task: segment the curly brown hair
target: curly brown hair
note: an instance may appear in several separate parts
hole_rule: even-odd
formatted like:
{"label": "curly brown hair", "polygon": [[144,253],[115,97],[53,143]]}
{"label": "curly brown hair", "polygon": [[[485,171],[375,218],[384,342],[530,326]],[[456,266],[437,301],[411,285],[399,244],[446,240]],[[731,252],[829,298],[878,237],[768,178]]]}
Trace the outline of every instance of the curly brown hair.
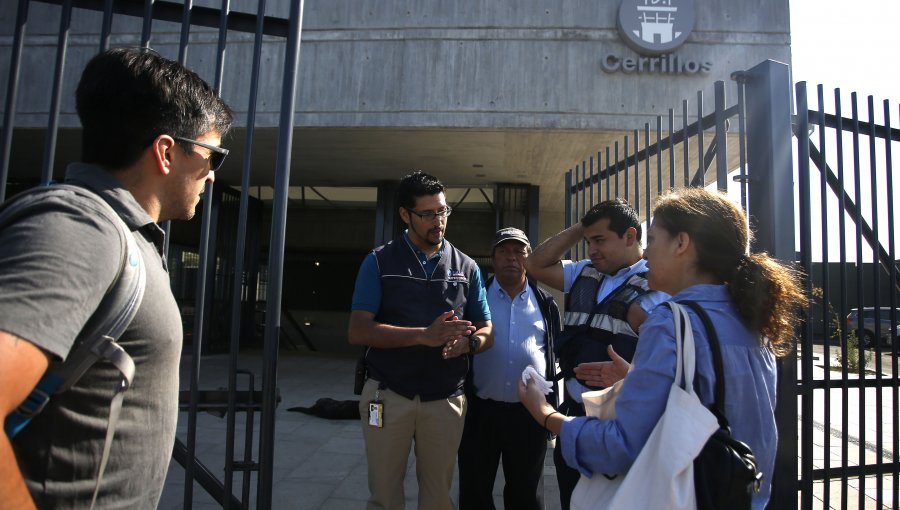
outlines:
{"label": "curly brown hair", "polygon": [[746,218],[740,207],[723,194],[698,188],[686,188],[670,192],[659,199],[655,208],[653,218],[654,223],[673,235],[683,232],[688,234],[696,246],[697,266],[726,284],[731,298],[744,322],[752,330],[761,334],[761,341],[777,356],[783,356],[791,351],[793,334],[800,317],[799,310],[807,298],[798,283],[801,275],[796,269],[783,264],[763,253],[747,254],[752,235]]}

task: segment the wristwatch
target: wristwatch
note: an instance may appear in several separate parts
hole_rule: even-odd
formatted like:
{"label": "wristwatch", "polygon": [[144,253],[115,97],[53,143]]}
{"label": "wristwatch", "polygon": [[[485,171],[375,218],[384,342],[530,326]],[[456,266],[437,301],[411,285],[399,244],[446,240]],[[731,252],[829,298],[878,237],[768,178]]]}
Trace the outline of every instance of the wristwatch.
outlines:
{"label": "wristwatch", "polygon": [[480,340],[474,335],[470,335],[469,338],[468,342],[469,346],[469,353],[471,354],[475,354],[477,349],[480,345]]}

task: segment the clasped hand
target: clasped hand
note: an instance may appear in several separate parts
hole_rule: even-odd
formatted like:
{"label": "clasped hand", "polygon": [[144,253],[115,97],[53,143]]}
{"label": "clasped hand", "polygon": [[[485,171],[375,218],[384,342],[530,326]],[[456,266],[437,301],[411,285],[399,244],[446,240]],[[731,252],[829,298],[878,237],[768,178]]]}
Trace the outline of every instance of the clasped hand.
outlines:
{"label": "clasped hand", "polygon": [[468,336],[475,332],[476,328],[470,321],[462,320],[451,310],[443,313],[434,320],[425,330],[425,344],[434,347],[443,346],[442,354],[445,359],[454,358],[468,351]]}

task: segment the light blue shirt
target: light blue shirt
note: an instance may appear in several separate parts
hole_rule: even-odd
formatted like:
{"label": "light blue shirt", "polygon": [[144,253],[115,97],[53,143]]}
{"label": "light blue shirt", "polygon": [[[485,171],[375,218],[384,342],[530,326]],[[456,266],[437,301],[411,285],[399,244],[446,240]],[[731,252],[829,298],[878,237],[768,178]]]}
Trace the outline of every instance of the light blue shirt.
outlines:
{"label": "light blue shirt", "polygon": [[[646,260],[640,259],[635,263],[620,270],[613,275],[608,275],[602,280],[597,292],[596,303],[600,302],[635,274],[646,272]],[[565,260],[561,261],[564,274],[564,292],[568,293],[575,280],[586,266],[592,262],[588,259],[577,261]],[[669,299],[669,295],[659,291],[651,291],[637,299],[637,303],[648,315],[655,306]],[[591,390],[573,378],[565,380],[567,390],[574,400],[581,402],[581,393]]]}
{"label": "light blue shirt", "polygon": [[541,311],[533,291],[527,283],[522,291],[512,298],[505,292],[495,279],[487,290],[487,300],[490,308],[494,335],[494,342],[492,347],[474,356],[474,383],[477,389],[477,397],[505,402],[518,402],[517,386],[523,371],[528,365],[532,365],[540,374],[546,374],[545,341],[545,328]]}
{"label": "light blue shirt", "polygon": [[[561,426],[562,453],[566,463],[589,477],[592,473],[623,474],[629,469],[664,411],[674,378],[676,361],[674,327],[671,310],[666,306],[657,306],[642,326],[632,369],[627,376],[615,406],[616,418],[606,422],[588,416],[570,419]],[[722,351],[726,401],[725,412],[734,437],[750,446],[764,476],[761,491],[753,497],[753,508],[762,510],[769,499],[777,444],[777,432],[774,415],[776,399],[776,365],[774,355],[761,345],[759,334],[747,330],[723,285],[695,285],[684,290],[672,298],[676,301],[685,299],[697,301],[709,315],[716,330]],[[708,406],[713,402],[715,377],[707,335],[699,318],[688,308],[693,328],[701,401]]]}

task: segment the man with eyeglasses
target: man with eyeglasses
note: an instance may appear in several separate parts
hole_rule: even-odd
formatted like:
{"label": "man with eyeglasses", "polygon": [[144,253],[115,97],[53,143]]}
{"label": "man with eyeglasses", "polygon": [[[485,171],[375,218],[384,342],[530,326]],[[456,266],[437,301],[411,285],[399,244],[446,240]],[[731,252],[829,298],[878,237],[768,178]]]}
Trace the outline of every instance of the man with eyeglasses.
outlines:
{"label": "man with eyeglasses", "polygon": [[418,508],[433,510],[453,509],[450,489],[467,406],[464,385],[469,366],[467,354],[481,352],[493,345],[492,327],[481,275],[476,263],[446,240],[444,235],[451,210],[446,202],[443,183],[431,175],[417,170],[401,179],[397,193],[400,217],[408,227],[401,237],[373,250],[363,261],[358,274],[353,296],[348,336],[351,344],[367,346],[365,358],[369,377],[361,391],[360,410],[368,463],[369,509],[403,509],[405,502],[403,485],[411,444],[415,441],[416,469],[419,489]]}
{"label": "man with eyeglasses", "polygon": [[[518,397],[518,383],[526,367],[531,366],[549,381],[555,381],[554,339],[560,328],[560,313],[554,298],[526,276],[525,263],[531,252],[530,240],[522,230],[510,227],[497,230],[492,245],[490,256],[495,275],[485,284],[495,337],[494,345],[489,351],[474,357],[465,428],[459,452],[459,510],[494,510],[493,490],[499,464],[502,459],[504,479],[503,500],[506,509],[542,510],[544,465],[548,439],[548,432],[533,419]],[[553,407],[557,407],[555,390],[546,397]]]}
{"label": "man with eyeglasses", "polygon": [[[40,414],[10,441],[5,434],[0,437],[0,492],[4,508],[107,508],[156,509],[161,494],[174,443],[177,417],[182,328],[179,309],[171,291],[164,250],[165,234],[159,223],[172,219],[191,219],[207,182],[211,183],[228,150],[218,147],[232,125],[232,111],[198,75],[148,49],[119,49],[102,52],[87,63],[76,90],[76,108],[82,124],[82,162],[67,167],[66,182],[84,191],[60,188],[28,206],[19,219],[0,230],[0,403],[4,417],[15,411],[41,378],[51,361],[65,359],[82,329],[117,276],[124,258],[119,219],[132,231],[146,270],[146,287],[137,313],[117,342],[136,363],[132,384],[124,395],[104,475],[94,492],[119,372],[108,363],[96,362],[69,391],[55,394]],[[106,212],[99,200],[105,201],[116,214]]]}

